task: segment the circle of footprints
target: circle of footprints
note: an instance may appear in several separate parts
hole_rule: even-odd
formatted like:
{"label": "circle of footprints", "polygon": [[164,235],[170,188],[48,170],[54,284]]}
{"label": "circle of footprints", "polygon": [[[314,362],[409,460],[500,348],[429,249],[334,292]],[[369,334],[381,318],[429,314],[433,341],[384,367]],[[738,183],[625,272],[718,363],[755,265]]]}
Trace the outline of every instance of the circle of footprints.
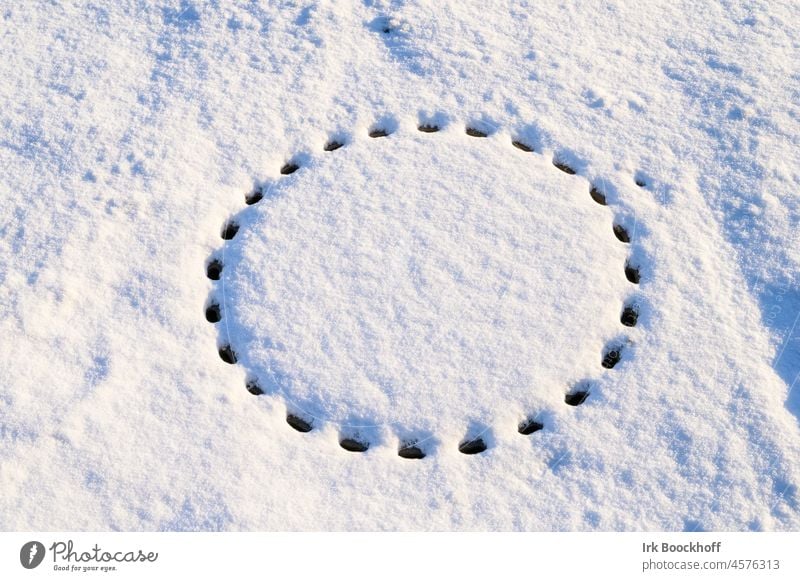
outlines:
{"label": "circle of footprints", "polygon": [[[626,341],[617,339],[606,345],[599,357],[600,366],[607,370],[613,369],[621,361]],[[589,398],[593,382],[588,379],[571,386],[565,394],[564,401],[567,406],[579,406]],[[640,303],[635,296],[625,300],[621,307],[618,323],[625,327],[635,327],[639,321]],[[397,454],[400,458],[420,459],[428,455],[423,446],[416,440],[401,441]],[[466,455],[479,454],[489,447],[481,436],[465,438],[458,443],[458,450]],[[215,252],[206,263],[206,276],[212,281],[220,281],[225,266],[221,255]],[[370,448],[370,442],[358,437],[340,436],[339,445],[345,450],[352,452],[365,452]],[[223,321],[223,309],[213,292],[205,308],[205,317],[208,322],[215,324]],[[544,429],[544,424],[531,414],[517,425],[518,434],[527,436]],[[287,413],[286,423],[299,432],[309,432],[315,428],[313,420],[305,419],[296,414]],[[619,243],[631,244],[633,234],[621,221],[614,219],[611,233]],[[640,284],[640,267],[629,257],[621,270],[628,282],[634,285]],[[235,347],[224,341],[218,348],[219,357],[227,364],[237,364],[238,358]],[[220,235],[224,241],[233,240],[239,232],[241,226],[235,219],[229,219],[224,222]],[[608,206],[608,201],[601,185],[590,183],[588,194],[595,203],[601,206]],[[257,204],[265,197],[264,187],[257,187],[244,196],[247,207]],[[280,169],[281,176],[288,176],[302,169],[301,162],[291,158]],[[566,174],[575,175],[577,171],[559,156],[555,156],[552,161],[553,166]],[[347,145],[345,139],[333,139],[324,144],[324,152],[332,153]],[[374,126],[368,133],[370,138],[378,139],[389,135],[393,132],[389,127]],[[512,139],[510,145],[525,153],[535,153],[534,147],[521,139]],[[256,379],[247,379],[246,389],[256,397],[265,393]],[[466,135],[477,138],[486,138],[488,133],[470,125],[465,127]],[[423,123],[416,128],[423,133],[436,133],[441,129],[437,124]],[[637,174],[634,180],[638,187],[647,186],[646,179]]]}

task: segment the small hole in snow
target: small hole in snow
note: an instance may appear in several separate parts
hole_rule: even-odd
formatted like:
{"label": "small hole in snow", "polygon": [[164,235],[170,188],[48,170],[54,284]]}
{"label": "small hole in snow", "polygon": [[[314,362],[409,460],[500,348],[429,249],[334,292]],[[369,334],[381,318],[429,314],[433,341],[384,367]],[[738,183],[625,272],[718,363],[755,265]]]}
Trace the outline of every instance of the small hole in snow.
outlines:
{"label": "small hole in snow", "polygon": [[574,175],[576,173],[575,170],[566,163],[554,157],[553,161],[553,165],[560,170],[570,175]]}
{"label": "small hole in snow", "polygon": [[235,364],[237,361],[237,357],[235,353],[230,345],[226,345],[221,347],[220,347],[218,352],[221,359],[225,362],[231,364]]}
{"label": "small hole in snow", "polygon": [[526,144],[520,141],[516,140],[515,140],[511,142],[513,146],[518,149],[525,152],[532,152],[533,148]]}
{"label": "small hole in snow", "polygon": [[372,138],[376,138],[385,137],[389,135],[388,131],[384,129],[380,128],[376,128],[372,130],[371,130],[368,135]]}
{"label": "small hole in snow", "polygon": [[299,169],[299,165],[293,162],[289,162],[284,165],[280,170],[281,175],[289,175],[295,172]]}
{"label": "small hole in snow", "polygon": [[421,448],[413,444],[406,444],[402,445],[398,451],[398,455],[402,458],[409,459],[420,459],[425,458],[426,455]]}
{"label": "small hole in snow", "polygon": [[640,280],[640,272],[638,267],[632,265],[628,262],[626,262],[625,269],[625,274],[628,281],[635,284],[639,284]]}
{"label": "small hole in snow", "polygon": [[628,232],[623,226],[619,224],[615,224],[613,227],[613,231],[618,240],[624,243],[630,243],[630,237]]}
{"label": "small hole in snow", "polygon": [[312,424],[298,416],[290,413],[291,414],[287,414],[286,420],[289,426],[298,431],[304,433],[310,432],[313,428]]}
{"label": "small hole in snow", "polygon": [[218,323],[221,319],[221,310],[219,304],[214,303],[208,306],[205,312],[206,320],[211,323]]}
{"label": "small hole in snow", "polygon": [[257,203],[263,199],[263,192],[260,187],[246,195],[245,199],[246,205],[252,205]]}
{"label": "small hole in snow", "polygon": [[246,382],[246,388],[249,393],[256,396],[264,394],[263,390],[255,379],[251,379]]}
{"label": "small hole in snow", "polygon": [[342,147],[344,144],[340,142],[335,140],[331,140],[325,144],[323,149],[327,152],[331,152],[336,150]]}
{"label": "small hole in snow", "polygon": [[232,240],[236,235],[239,229],[239,225],[234,221],[230,221],[225,224],[221,233],[222,239],[227,240]]}
{"label": "small hole in snow", "polygon": [[459,452],[469,455],[477,454],[481,453],[487,449],[487,445],[482,438],[478,438],[463,442],[459,446]]}
{"label": "small hole in snow", "polygon": [[473,127],[467,127],[465,132],[468,136],[484,138],[487,137],[488,134]]}
{"label": "small hole in snow", "polygon": [[603,368],[610,369],[614,368],[621,359],[622,346],[618,345],[614,345],[606,350],[603,357],[601,364]]}
{"label": "small hole in snow", "polygon": [[572,406],[576,406],[580,405],[585,402],[589,395],[589,390],[582,389],[565,394],[565,404]]}
{"label": "small hole in snow", "polygon": [[593,200],[597,203],[601,205],[607,205],[606,197],[596,186],[592,186],[590,190],[590,195]]}
{"label": "small hole in snow", "polygon": [[370,444],[351,438],[345,438],[340,441],[340,446],[344,449],[351,452],[364,452],[368,450]]}
{"label": "small hole in snow", "polygon": [[222,270],[223,266],[221,261],[217,259],[213,259],[212,261],[207,264],[206,271],[207,277],[212,280],[219,280]]}
{"label": "small hole in snow", "polygon": [[639,313],[637,307],[634,305],[626,305],[623,310],[621,317],[621,323],[625,326],[629,327],[633,327],[637,324]]}
{"label": "small hole in snow", "polygon": [[518,428],[518,432],[523,435],[529,435],[542,429],[545,426],[541,423],[532,419],[527,419],[519,424]]}
{"label": "small hole in snow", "polygon": [[439,127],[438,125],[430,124],[423,124],[418,127],[418,131],[425,133],[431,133],[438,132],[440,128]]}

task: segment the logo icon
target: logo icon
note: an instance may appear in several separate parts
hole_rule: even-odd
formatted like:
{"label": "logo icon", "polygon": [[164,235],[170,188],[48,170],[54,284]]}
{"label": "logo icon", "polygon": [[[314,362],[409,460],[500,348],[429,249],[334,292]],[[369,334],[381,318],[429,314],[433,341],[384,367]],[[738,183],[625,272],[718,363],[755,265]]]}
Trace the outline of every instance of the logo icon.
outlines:
{"label": "logo icon", "polygon": [[23,545],[20,551],[20,561],[23,567],[27,569],[33,569],[39,566],[45,557],[45,547],[41,542],[35,541],[30,541]]}

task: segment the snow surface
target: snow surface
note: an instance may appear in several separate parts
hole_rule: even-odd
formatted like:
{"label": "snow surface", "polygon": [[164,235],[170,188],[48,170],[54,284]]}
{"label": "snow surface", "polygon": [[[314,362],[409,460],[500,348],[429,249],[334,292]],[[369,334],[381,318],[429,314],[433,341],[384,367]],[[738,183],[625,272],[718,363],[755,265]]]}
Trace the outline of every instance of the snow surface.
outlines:
{"label": "snow surface", "polygon": [[[800,367],[800,203],[798,6],[789,2],[634,4],[619,2],[319,2],[4,3],[0,9],[0,197],[0,525],[3,529],[222,530],[324,529],[331,530],[797,530],[800,526],[800,396],[796,389]],[[223,327],[206,323],[202,311],[225,283],[223,312],[245,365],[226,365],[217,354]],[[353,419],[376,423],[377,444],[361,455],[339,447],[340,430]],[[465,341],[464,364],[426,343],[417,330],[439,324]],[[422,461],[398,458],[397,440],[429,432],[437,444]],[[244,389],[246,378],[271,368],[294,379],[257,398]],[[445,371],[476,379],[474,391],[453,380],[454,399],[432,382],[399,381]],[[602,347],[622,335],[632,342],[614,370],[599,366]],[[285,424],[294,404],[320,416],[312,433],[300,434]],[[489,450],[470,456],[458,453],[457,440],[476,431],[491,435]],[[596,381],[587,402],[572,408],[561,400],[572,381]],[[420,316],[402,330],[379,316],[388,301]],[[623,299],[640,303],[639,323],[631,330],[618,324]],[[421,292],[401,267],[409,257],[432,276]],[[224,250],[227,263],[220,284],[206,278],[207,259]],[[542,431],[520,436],[515,425],[528,413],[541,411]],[[223,245],[219,229],[231,216],[242,219],[241,236]],[[445,261],[464,260],[462,285],[449,286]],[[638,287],[619,276],[627,255],[642,271]],[[453,313],[480,319],[487,349]],[[390,372],[388,381],[344,381],[359,370]],[[609,234],[615,218],[631,229],[629,246]],[[589,184],[601,184],[610,205],[602,208],[588,196]],[[262,184],[271,194],[248,208],[243,196]],[[299,154],[303,168],[282,179],[279,168]],[[509,332],[486,326],[488,312],[502,314]],[[442,125],[441,133],[421,134],[414,127],[427,121]],[[430,243],[428,253],[410,243],[417,228]],[[387,138],[366,137],[377,124],[395,129]],[[321,151],[331,137],[349,141],[340,151]],[[551,166],[554,156],[576,169],[570,177]],[[360,315],[377,328],[373,336],[354,326]],[[492,133],[484,139],[464,135],[466,124]],[[532,145],[534,154],[512,149],[511,137]],[[332,338],[328,353],[318,340],[323,332]],[[404,244],[382,244],[390,234]],[[349,293],[333,294],[334,281]]]}
{"label": "snow surface", "polygon": [[490,139],[469,138],[461,125],[434,134],[420,133],[412,122],[390,135],[376,140],[361,134],[343,148],[311,157],[291,176],[266,184],[266,199],[233,219],[241,229],[220,254],[224,276],[212,302],[223,304],[222,343],[232,345],[240,362],[266,390],[279,392],[296,413],[354,428],[387,423],[413,437],[434,437],[446,430],[457,443],[471,423],[491,423],[510,414],[509,426],[515,432],[520,419],[564,406],[564,393],[569,385],[597,373],[605,341],[619,332],[623,298],[631,285],[624,276],[625,247],[612,233],[612,213],[590,199],[587,180],[560,172],[549,159],[513,148],[511,138],[498,132]]}

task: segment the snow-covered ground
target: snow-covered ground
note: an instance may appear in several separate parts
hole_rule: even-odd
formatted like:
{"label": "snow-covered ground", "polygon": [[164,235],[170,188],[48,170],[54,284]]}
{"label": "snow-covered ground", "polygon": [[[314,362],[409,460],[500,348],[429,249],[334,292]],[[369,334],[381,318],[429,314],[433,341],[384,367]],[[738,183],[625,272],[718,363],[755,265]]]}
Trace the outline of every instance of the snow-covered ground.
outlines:
{"label": "snow-covered ground", "polygon": [[[0,529],[114,530],[797,530],[800,526],[800,80],[800,7],[788,1],[737,3],[519,2],[143,1],[3,3],[0,16]],[[480,454],[460,454],[458,444],[480,438],[488,448]],[[413,441],[427,456],[401,459],[397,449]],[[612,369],[600,365],[608,351],[621,345],[621,359]],[[286,424],[287,412],[313,425],[305,434]],[[361,454],[342,449],[343,437],[370,445]],[[622,325],[623,309],[636,305],[636,326]],[[582,388],[590,395],[576,407],[564,399]],[[206,276],[213,259],[224,265],[218,281]],[[238,363],[223,362],[218,351],[230,344]],[[517,433],[527,419],[543,425],[530,435]],[[220,322],[208,323],[205,311],[219,304]],[[613,225],[624,227],[628,243],[613,235]],[[258,203],[244,203],[254,191],[264,191]],[[571,176],[554,167],[554,160],[575,170]],[[234,222],[236,236],[220,236]]]}

